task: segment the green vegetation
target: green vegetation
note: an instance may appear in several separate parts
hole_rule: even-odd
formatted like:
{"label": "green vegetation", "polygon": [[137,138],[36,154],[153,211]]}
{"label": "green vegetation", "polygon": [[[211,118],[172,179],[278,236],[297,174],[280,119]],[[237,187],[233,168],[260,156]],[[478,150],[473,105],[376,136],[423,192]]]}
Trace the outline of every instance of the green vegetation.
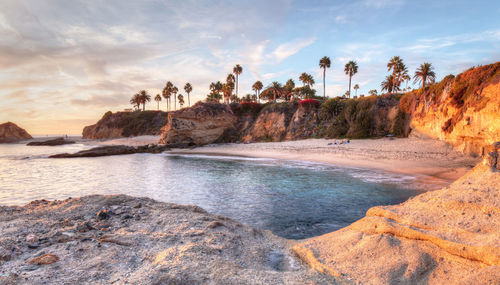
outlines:
{"label": "green vegetation", "polygon": [[414,79],[416,84],[417,83],[421,82],[422,84],[422,88],[425,88],[425,83],[429,80],[432,82],[434,82],[436,76],[434,71],[433,70],[434,68],[431,63],[429,63],[425,62],[419,66],[415,72]]}

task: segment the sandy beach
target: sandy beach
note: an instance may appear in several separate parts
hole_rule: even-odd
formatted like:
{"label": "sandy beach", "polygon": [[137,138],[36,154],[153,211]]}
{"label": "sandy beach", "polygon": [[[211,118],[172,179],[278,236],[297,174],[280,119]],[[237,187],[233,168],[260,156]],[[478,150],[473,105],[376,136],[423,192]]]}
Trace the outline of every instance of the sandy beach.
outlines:
{"label": "sandy beach", "polygon": [[430,189],[437,189],[449,184],[463,175],[475,165],[481,159],[466,156],[455,150],[449,145],[441,141],[431,139],[412,138],[376,139],[352,140],[347,144],[328,144],[342,140],[324,139],[312,139],[293,141],[243,144],[215,144],[189,149],[171,149],[170,154],[194,154],[240,156],[307,161],[353,167],[379,169],[391,172],[402,173],[415,176],[419,179],[423,180]]}

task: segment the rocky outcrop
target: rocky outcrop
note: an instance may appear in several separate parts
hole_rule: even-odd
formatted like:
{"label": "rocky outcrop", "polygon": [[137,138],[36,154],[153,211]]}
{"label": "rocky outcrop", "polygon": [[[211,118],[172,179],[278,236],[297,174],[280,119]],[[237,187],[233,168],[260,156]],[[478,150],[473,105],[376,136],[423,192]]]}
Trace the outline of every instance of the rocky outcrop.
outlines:
{"label": "rocky outcrop", "polygon": [[278,237],[267,231],[258,230],[221,216],[210,214],[197,206],[163,203],[145,198],[135,198],[123,195],[111,196],[95,195],[61,201],[38,200],[24,206],[0,207],[0,284],[220,284],[336,284],[336,279],[313,271],[303,264],[292,254],[289,241]]}
{"label": "rocky outcrop", "polygon": [[97,147],[91,149],[85,150],[70,154],[71,153],[65,153],[53,155],[49,156],[49,158],[64,158],[87,157],[96,157],[105,156],[122,155],[138,153],[160,153],[165,151],[169,149],[169,146],[165,145],[160,145],[150,144],[152,145],[134,146],[117,145]]}
{"label": "rocky outcrop", "polygon": [[260,112],[256,121],[242,139],[244,142],[261,141],[280,141],[284,139],[287,133],[288,127],[297,108],[296,104],[290,103],[280,103],[278,104],[268,105]]}
{"label": "rocky outcrop", "polygon": [[104,115],[96,124],[85,127],[82,134],[84,139],[99,139],[116,138],[145,135],[158,135],[161,133],[161,129],[167,122],[167,113],[159,111],[147,111],[121,112],[113,113],[109,111],[104,114]]}
{"label": "rocky outcrop", "polygon": [[21,128],[15,124],[11,122],[7,122],[7,123],[0,124],[0,143],[9,143],[16,142],[20,140],[32,139],[31,135],[27,133],[27,131]]}
{"label": "rocky outcrop", "polygon": [[162,135],[160,143],[164,144],[183,145],[188,146],[209,144],[217,141],[221,139],[224,133],[231,129],[235,129],[237,118],[228,105],[213,103],[206,103],[198,102],[192,107],[169,113],[168,122],[162,130]]}
{"label": "rocky outcrop", "polygon": [[414,93],[409,93],[410,98],[407,103],[412,112],[411,127],[422,134],[448,142],[464,153],[476,155],[483,155],[486,147],[500,139],[500,62],[493,64],[474,68],[456,76],[448,76],[441,82],[422,91]]}
{"label": "rocky outcrop", "polygon": [[346,278],[356,283],[385,284],[418,284],[422,283],[439,284],[497,284],[500,279],[500,197],[498,190],[500,183],[500,172],[486,165],[479,164],[468,174],[455,182],[449,187],[419,195],[400,205],[374,207],[367,212],[366,217],[341,230],[307,240],[295,246],[294,251],[314,269],[335,276]]}
{"label": "rocky outcrop", "polygon": [[300,105],[297,109],[288,125],[284,140],[294,140],[314,137],[318,135],[319,131],[319,125],[320,121],[318,111],[319,107],[312,105]]}
{"label": "rocky outcrop", "polygon": [[37,141],[31,142],[26,145],[30,146],[55,146],[69,144],[74,144],[75,142],[76,141],[67,140],[61,137],[62,138],[58,138],[44,141]]}

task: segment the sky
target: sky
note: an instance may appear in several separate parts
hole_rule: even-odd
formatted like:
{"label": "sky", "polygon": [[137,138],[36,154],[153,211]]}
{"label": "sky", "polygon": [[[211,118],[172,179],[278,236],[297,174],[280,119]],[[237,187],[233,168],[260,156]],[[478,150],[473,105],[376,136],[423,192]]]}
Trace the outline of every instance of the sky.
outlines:
{"label": "sky", "polygon": [[[380,83],[388,74],[386,64],[395,55],[401,56],[412,74],[420,63],[429,62],[433,64],[438,80],[449,74],[457,74],[470,67],[500,61],[500,1],[460,1],[355,0],[349,1],[303,1],[281,0],[252,1],[130,0],[0,0],[0,123],[12,121],[33,134],[80,134],[84,126],[95,123],[107,110],[118,111],[131,107],[129,98],[143,88],[153,95],[160,93],[166,82],[171,80],[181,91],[186,81],[192,84],[191,102],[203,100],[209,92],[209,82],[224,80],[236,63],[244,68],[239,80],[239,95],[253,93],[250,86],[259,79],[266,85],[274,81],[285,83],[290,77],[299,85],[298,77],[303,71],[312,74],[316,82],[314,88],[322,95],[322,71],[317,63],[324,56],[329,56],[333,64],[326,72],[326,96],[341,96],[348,88],[348,77],[344,72],[344,64],[354,59],[360,67],[351,84],[359,84],[358,94],[364,94],[373,89],[380,91]],[[152,101],[145,108],[156,110],[156,102]],[[165,110],[166,106],[162,101],[160,108]]]}

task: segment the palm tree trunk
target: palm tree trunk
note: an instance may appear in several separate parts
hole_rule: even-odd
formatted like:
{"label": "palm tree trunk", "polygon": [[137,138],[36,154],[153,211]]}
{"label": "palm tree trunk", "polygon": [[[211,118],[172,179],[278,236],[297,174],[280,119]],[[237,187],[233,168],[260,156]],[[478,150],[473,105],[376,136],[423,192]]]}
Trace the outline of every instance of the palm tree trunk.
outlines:
{"label": "palm tree trunk", "polygon": [[236,74],[236,96],[238,96],[238,74]]}
{"label": "palm tree trunk", "polygon": [[350,99],[351,89],[351,82],[352,76],[350,73],[349,78],[349,97]]}
{"label": "palm tree trunk", "polygon": [[190,108],[190,96],[188,92],[188,105]]}
{"label": "palm tree trunk", "polygon": [[323,78],[324,92],[324,99],[326,99],[326,92],[325,81],[325,77],[326,67],[324,67],[323,74]]}
{"label": "palm tree trunk", "polygon": [[157,111],[159,111],[159,101],[157,101]]}
{"label": "palm tree trunk", "polygon": [[174,111],[176,111],[176,103],[177,99],[175,95],[174,96]]}
{"label": "palm tree trunk", "polygon": [[145,101],[143,104],[143,111],[145,111]]}

